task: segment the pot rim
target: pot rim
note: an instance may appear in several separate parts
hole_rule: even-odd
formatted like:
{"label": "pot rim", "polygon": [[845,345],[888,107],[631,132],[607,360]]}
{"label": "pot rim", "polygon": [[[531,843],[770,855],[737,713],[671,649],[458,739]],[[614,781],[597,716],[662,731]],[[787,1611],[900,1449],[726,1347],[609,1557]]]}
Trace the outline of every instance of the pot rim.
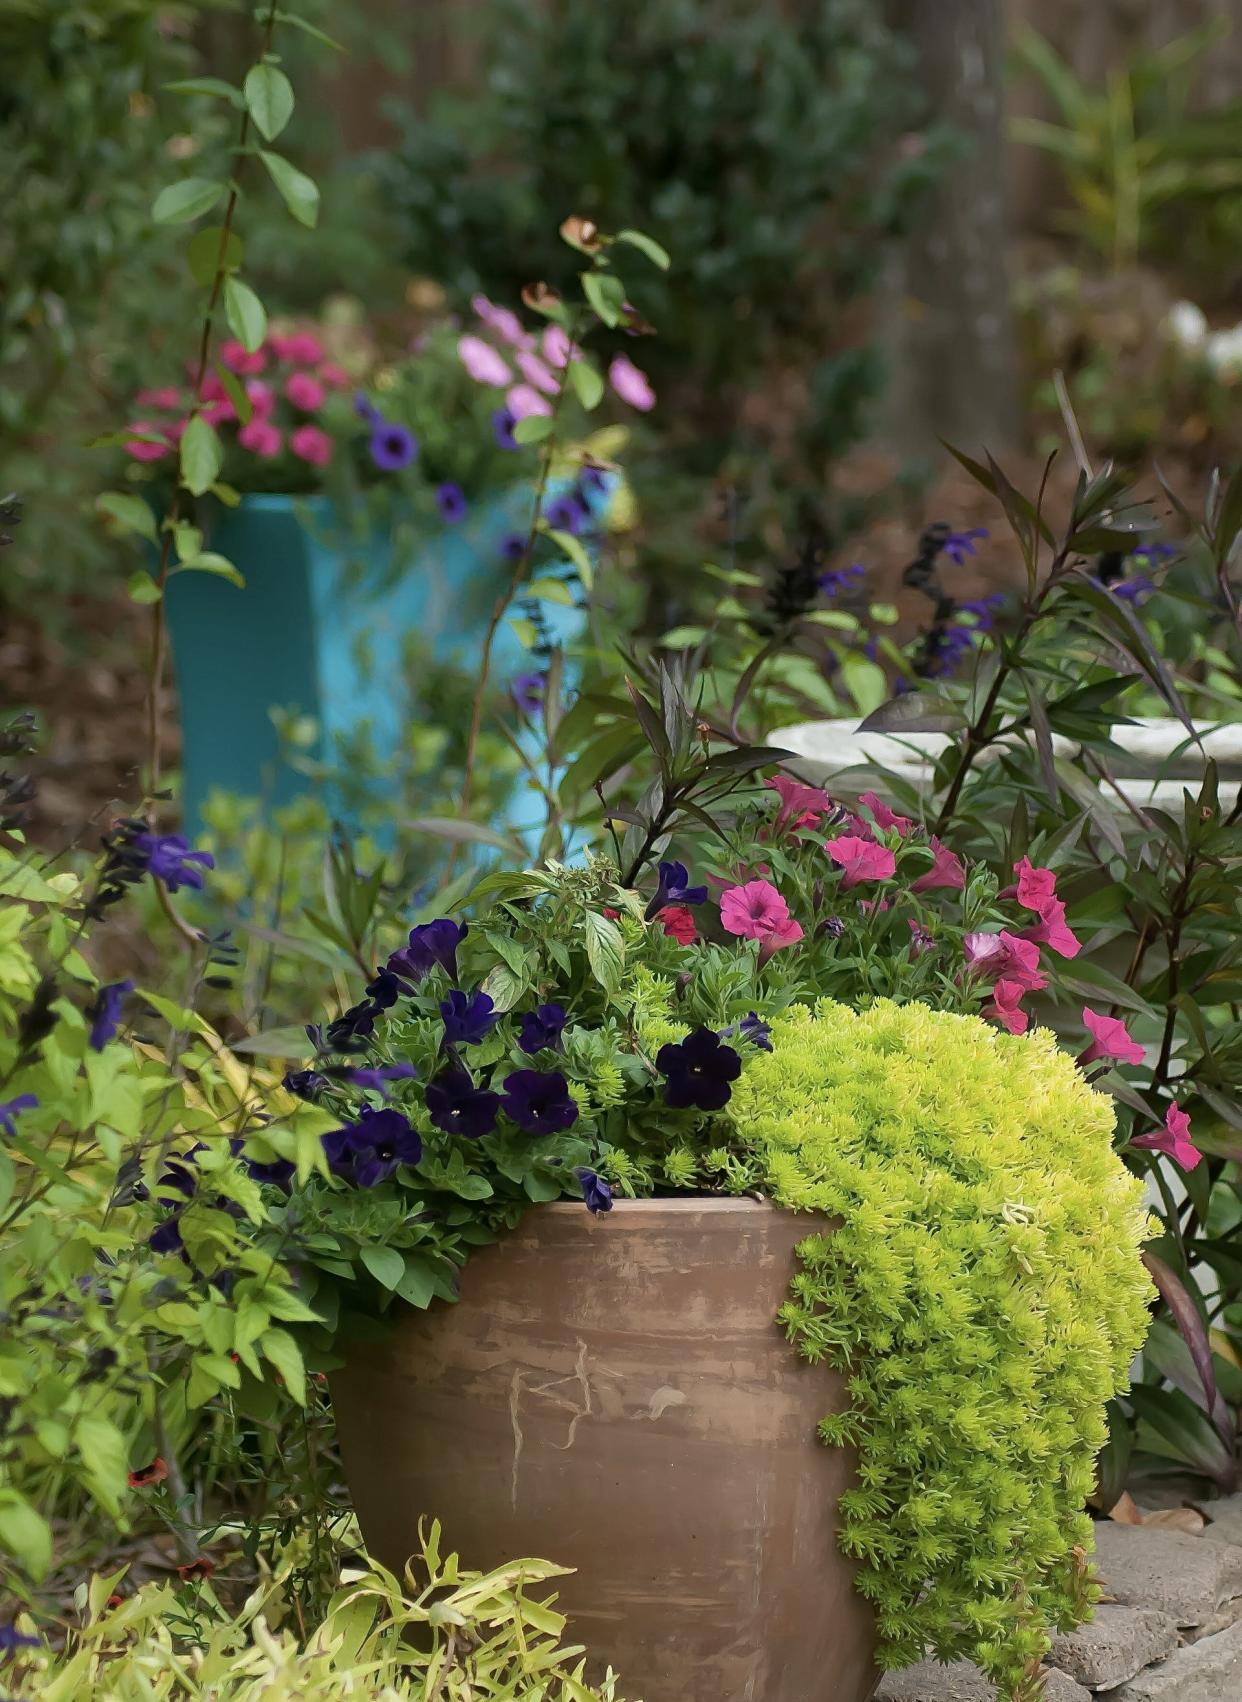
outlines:
{"label": "pot rim", "polygon": [[[750,1195],[732,1196],[685,1193],[678,1195],[637,1198],[614,1196],[611,1209],[608,1213],[591,1214],[592,1221],[603,1221],[619,1212],[628,1215],[649,1212],[671,1212],[675,1214],[693,1211],[724,1215],[736,1212],[750,1215],[758,1211],[782,1211],[769,1199]],[[563,1199],[531,1204],[526,1211],[540,1211],[563,1215],[583,1216],[585,1206],[579,1201]],[[814,1213],[806,1213],[809,1219]]]}

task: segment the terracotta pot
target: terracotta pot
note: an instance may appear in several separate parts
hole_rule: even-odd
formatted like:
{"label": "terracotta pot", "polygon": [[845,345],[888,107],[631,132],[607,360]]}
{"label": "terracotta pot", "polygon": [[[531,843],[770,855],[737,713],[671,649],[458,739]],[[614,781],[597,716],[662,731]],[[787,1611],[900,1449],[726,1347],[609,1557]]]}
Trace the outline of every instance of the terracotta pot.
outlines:
{"label": "terracotta pot", "polygon": [[800,1360],[774,1321],[794,1269],[793,1248],[821,1224],[750,1199],[620,1200],[597,1219],[576,1203],[534,1206],[512,1236],[473,1255],[463,1274],[460,1303],[402,1314],[390,1339],[360,1351],[331,1379],[347,1476],[369,1550],[398,1572],[416,1545],[419,1517],[435,1515],[466,1566],[487,1569],[513,1558],[540,1557],[577,1569],[559,1588],[573,1638],[590,1648],[594,1678],[610,1663],[620,1674],[619,1694],[649,1702],[865,1702],[875,1686],[873,1619],[836,1544],[838,1496],[855,1478],[852,1458],[817,1441],[816,1422],[843,1402],[840,1378]]}

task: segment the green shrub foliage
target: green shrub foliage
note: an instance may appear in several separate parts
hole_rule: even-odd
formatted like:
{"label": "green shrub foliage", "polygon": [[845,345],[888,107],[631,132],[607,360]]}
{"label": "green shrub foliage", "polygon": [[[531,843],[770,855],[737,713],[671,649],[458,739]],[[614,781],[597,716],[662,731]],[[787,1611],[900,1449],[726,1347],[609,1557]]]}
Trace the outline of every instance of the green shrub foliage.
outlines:
{"label": "green shrub foliage", "polygon": [[863,1013],[823,1000],[814,1009],[796,1008],[772,1024],[773,1052],[753,1058],[733,1094],[736,1125],[761,1155],[772,1195],[780,1204],[840,1220],[834,1231],[807,1239],[782,1321],[803,1356],[841,1369],[848,1376],[849,1406],[822,1422],[824,1442],[858,1448],[859,1484],[842,1499],[842,1547],[861,1562],[859,1589],[875,1603],[884,1665],[913,1663],[928,1645],[942,1660],[973,1656],[1009,1695],[1027,1695],[1051,1626],[1067,1627],[1085,1618],[1093,1592],[1083,1564],[1092,1529],[1081,1509],[1092,1488],[1094,1455],[1106,1439],[1105,1402],[1128,1385],[1128,1366],[1145,1333],[1150,1289],[1137,1255],[1147,1229],[1141,1188],[1112,1150],[1112,1100],[1090,1088],[1047,1030],[1015,1038],[976,1018],[882,1001]]}

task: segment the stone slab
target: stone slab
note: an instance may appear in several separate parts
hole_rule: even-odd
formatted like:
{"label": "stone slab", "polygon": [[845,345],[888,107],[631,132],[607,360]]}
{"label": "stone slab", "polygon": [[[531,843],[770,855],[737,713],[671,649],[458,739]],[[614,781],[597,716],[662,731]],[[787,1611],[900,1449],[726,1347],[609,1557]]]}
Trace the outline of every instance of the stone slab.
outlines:
{"label": "stone slab", "polygon": [[1180,1644],[1176,1620],[1154,1609],[1104,1604],[1097,1607],[1095,1619],[1069,1634],[1055,1637],[1047,1661],[1090,1690],[1110,1690],[1141,1672],[1144,1668],[1172,1653]]}
{"label": "stone slab", "polygon": [[1199,1503],[1204,1513],[1212,1522],[1205,1527],[1203,1535],[1214,1541],[1221,1541],[1242,1545],[1242,1493]]}
{"label": "stone slab", "polygon": [[[874,1696],[873,1702],[997,1702],[997,1693],[993,1684],[973,1663],[962,1661],[944,1665],[934,1661],[925,1661],[915,1666],[886,1674]],[[1090,1693],[1062,1671],[1049,1669],[1042,1702],[1091,1702]]]}
{"label": "stone slab", "polygon": [[1180,1649],[1166,1660],[1148,1669],[1111,1694],[1108,1702],[1242,1702],[1242,1622],[1227,1630]]}
{"label": "stone slab", "polygon": [[1135,1526],[1103,1521],[1095,1525],[1096,1550],[1094,1560],[1108,1599],[1126,1606],[1153,1608],[1169,1616],[1180,1626],[1196,1626],[1211,1621],[1223,1604],[1242,1593],[1242,1548],[1159,1527]]}

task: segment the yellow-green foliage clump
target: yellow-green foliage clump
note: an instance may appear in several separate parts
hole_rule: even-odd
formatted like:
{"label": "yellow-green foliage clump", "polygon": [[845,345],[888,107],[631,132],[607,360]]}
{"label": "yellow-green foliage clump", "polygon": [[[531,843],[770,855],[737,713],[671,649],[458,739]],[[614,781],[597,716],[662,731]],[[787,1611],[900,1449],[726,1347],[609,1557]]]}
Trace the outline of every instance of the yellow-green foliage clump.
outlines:
{"label": "yellow-green foliage clump", "polygon": [[1081,1561],[1092,1530],[1081,1509],[1093,1485],[1093,1459],[1106,1437],[1104,1402],[1127,1386],[1131,1357],[1144,1338],[1150,1289],[1138,1253],[1148,1228],[1141,1190],[1111,1149],[1112,1101],[1090,1088],[1049,1032],[1010,1037],[975,1018],[883,1002],[860,1014],[826,1000],[772,1023],[773,1052],[752,1062],[737,1085],[731,1109],[778,1204],[840,1219],[840,1228],[807,1240],[782,1320],[801,1353],[846,1371],[852,1405],[822,1424],[824,1441],[858,1447],[858,1487],[842,1499],[842,1547],[862,1562],[858,1588],[876,1604],[884,1665],[905,1666],[929,1648],[944,1660],[970,1655],[1014,1698],[1030,1694],[1049,1625],[1067,1626],[1085,1617],[1092,1595]]}

